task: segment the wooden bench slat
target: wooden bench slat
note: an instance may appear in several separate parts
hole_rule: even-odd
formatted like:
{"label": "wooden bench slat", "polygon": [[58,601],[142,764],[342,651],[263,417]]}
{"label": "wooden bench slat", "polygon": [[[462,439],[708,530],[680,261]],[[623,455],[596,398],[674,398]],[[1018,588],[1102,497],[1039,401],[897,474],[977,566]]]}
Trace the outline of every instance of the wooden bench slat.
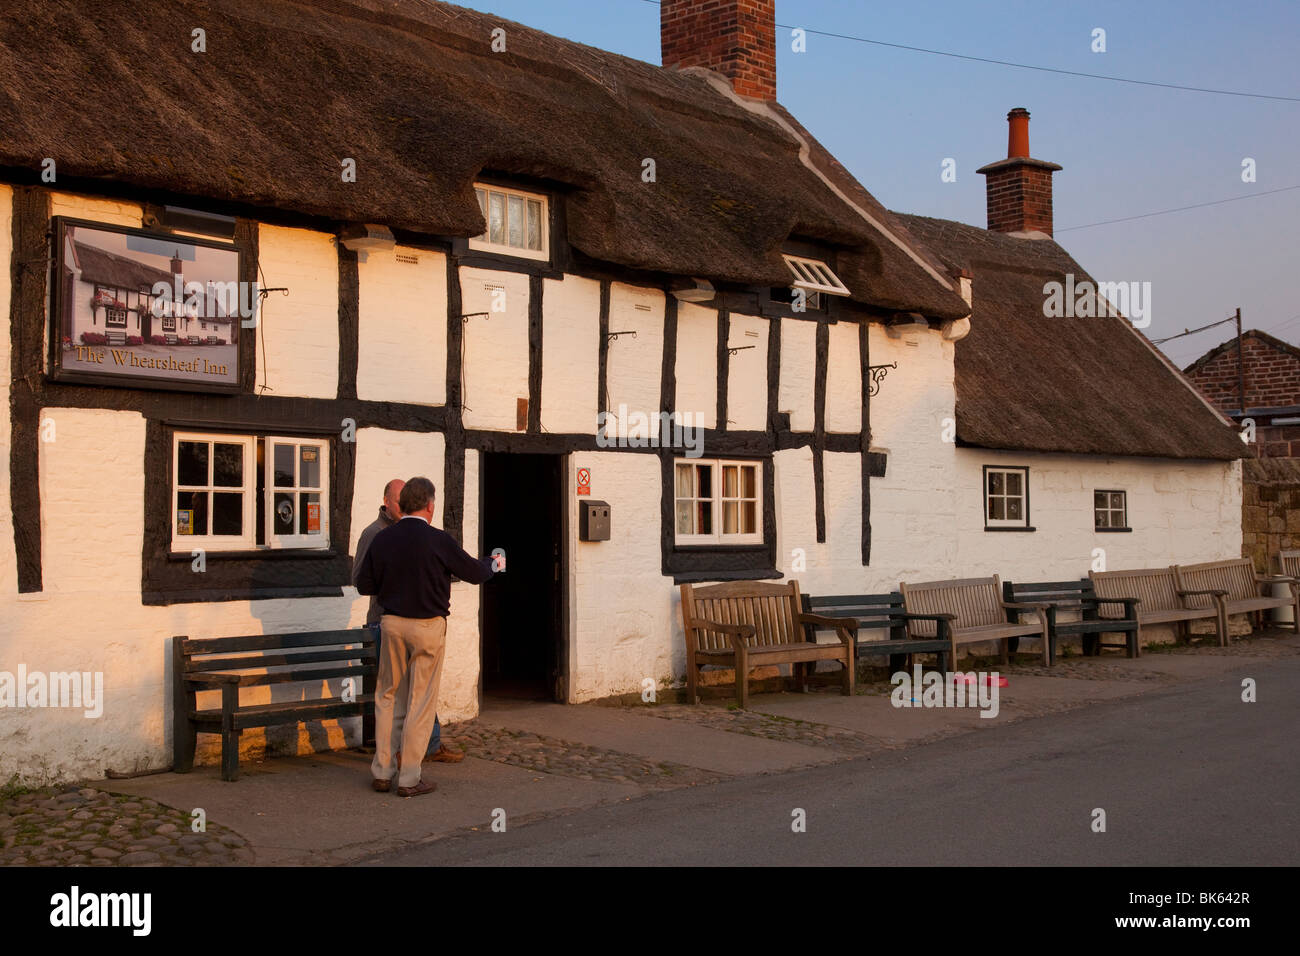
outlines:
{"label": "wooden bench slat", "polygon": [[205,658],[191,658],[186,665],[186,672],[227,670],[248,667],[289,665],[329,661],[377,660],[375,649],[371,647],[276,655]]}
{"label": "wooden bench slat", "polygon": [[378,665],[357,665],[326,668],[312,668],[256,674],[243,674],[235,675],[204,672],[186,674],[186,680],[197,684],[208,683],[219,683],[222,677],[236,676],[240,687],[287,683],[310,682],[348,676],[377,676]]}
{"label": "wooden bench slat", "polygon": [[363,628],[295,633],[199,639],[184,638],[183,650],[188,655],[257,650],[272,650],[323,645],[356,643],[373,644],[376,640],[371,632]]}
{"label": "wooden bench slat", "polygon": [[[292,701],[238,708],[234,713],[234,728],[241,730],[261,726],[355,716],[362,716],[367,708],[373,708],[374,694],[361,694],[352,702],[346,702],[339,698],[330,698],[312,702]],[[221,709],[195,711],[193,719],[203,725],[221,725],[223,718]]]}

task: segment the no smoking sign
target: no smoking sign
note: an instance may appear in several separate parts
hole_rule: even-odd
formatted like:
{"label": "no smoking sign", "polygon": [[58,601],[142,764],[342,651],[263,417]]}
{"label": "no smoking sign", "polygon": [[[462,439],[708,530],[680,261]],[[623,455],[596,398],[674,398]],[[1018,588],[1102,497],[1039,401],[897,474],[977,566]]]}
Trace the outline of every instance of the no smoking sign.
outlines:
{"label": "no smoking sign", "polygon": [[577,495],[590,495],[591,477],[591,473],[589,468],[581,467],[577,469]]}

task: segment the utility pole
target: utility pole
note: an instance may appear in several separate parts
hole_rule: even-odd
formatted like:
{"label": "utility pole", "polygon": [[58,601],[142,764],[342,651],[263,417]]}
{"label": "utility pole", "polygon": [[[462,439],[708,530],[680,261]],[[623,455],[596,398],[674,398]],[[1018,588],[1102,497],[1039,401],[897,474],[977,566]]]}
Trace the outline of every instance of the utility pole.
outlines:
{"label": "utility pole", "polygon": [[1235,312],[1236,334],[1237,341],[1239,390],[1239,405],[1243,418],[1246,414],[1244,363],[1241,318],[1241,310],[1239,306]]}

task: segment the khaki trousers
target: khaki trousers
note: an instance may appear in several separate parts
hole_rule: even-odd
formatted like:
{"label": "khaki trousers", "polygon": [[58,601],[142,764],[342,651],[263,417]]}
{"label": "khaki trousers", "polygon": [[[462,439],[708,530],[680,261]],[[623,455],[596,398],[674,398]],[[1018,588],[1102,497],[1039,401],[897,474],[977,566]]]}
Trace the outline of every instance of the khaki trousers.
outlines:
{"label": "khaki trousers", "polygon": [[421,765],[434,727],[445,648],[446,617],[415,619],[385,613],[381,619],[382,643],[376,694],[376,748],[371,770],[375,779],[392,780],[397,771],[397,755],[401,755],[401,772],[397,776],[397,786],[414,787],[421,779]]}

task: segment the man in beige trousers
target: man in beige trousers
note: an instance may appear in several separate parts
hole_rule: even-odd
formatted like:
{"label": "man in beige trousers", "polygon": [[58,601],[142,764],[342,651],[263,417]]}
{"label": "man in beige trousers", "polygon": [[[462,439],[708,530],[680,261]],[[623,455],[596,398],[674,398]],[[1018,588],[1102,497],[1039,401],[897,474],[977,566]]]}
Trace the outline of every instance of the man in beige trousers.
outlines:
{"label": "man in beige trousers", "polygon": [[434,484],[423,476],[408,480],[398,498],[403,518],[374,536],[356,576],[359,593],[376,596],[385,613],[381,616],[382,645],[376,697],[376,748],[372,765],[373,789],[388,793],[396,775],[399,795],[405,797],[434,792],[436,785],[421,778],[421,764],[434,726],[444,654],[451,577],[481,585],[504,563],[500,558],[476,559],[464,552],[449,534],[431,525],[435,494]]}

